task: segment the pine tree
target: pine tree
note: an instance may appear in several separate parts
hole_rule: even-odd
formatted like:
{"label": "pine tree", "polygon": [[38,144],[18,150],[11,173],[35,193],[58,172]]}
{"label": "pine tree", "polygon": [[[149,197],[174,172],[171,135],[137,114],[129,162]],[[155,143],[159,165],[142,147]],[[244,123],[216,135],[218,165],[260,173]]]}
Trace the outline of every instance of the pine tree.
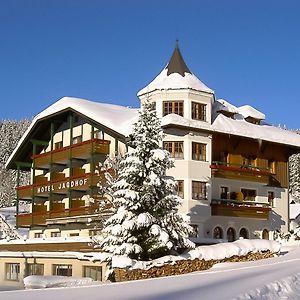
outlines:
{"label": "pine tree", "polygon": [[289,159],[289,178],[290,182],[289,191],[291,195],[295,202],[300,202],[300,154],[293,154]]}
{"label": "pine tree", "polygon": [[193,230],[188,224],[188,216],[178,213],[178,207],[183,200],[175,193],[176,185],[174,178],[166,175],[166,171],[174,166],[168,152],[161,149],[159,145],[162,139],[162,132],[159,119],[157,118],[153,103],[146,101],[141,109],[138,120],[133,129],[131,146],[133,150],[125,154],[124,158],[120,164],[119,176],[116,181],[112,183],[111,190],[115,209],[115,213],[106,221],[103,231],[103,238],[100,244],[103,250],[116,255],[126,255],[134,259],[147,260],[167,254],[172,250],[177,250],[181,248],[193,248],[194,244],[188,240],[188,234]]}
{"label": "pine tree", "polygon": [[[0,207],[12,206],[16,196],[16,192],[15,191],[17,174],[15,170],[5,170],[5,164],[13,151],[22,135],[28,127],[30,123],[30,121],[26,119],[20,121],[12,120],[5,120],[1,121],[0,126]],[[28,184],[29,180],[29,172],[21,172],[20,177],[20,184]]]}

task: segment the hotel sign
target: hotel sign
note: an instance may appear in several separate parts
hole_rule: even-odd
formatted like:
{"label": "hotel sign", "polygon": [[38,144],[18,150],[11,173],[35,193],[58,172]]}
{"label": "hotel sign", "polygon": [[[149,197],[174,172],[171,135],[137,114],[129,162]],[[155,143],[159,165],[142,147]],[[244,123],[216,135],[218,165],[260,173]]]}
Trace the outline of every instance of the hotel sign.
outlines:
{"label": "hotel sign", "polygon": [[88,184],[88,179],[86,178],[79,178],[81,179],[77,179],[60,182],[55,183],[47,185],[40,186],[36,188],[36,194],[39,194],[53,192],[58,192],[61,190],[63,190],[76,187],[82,187]]}

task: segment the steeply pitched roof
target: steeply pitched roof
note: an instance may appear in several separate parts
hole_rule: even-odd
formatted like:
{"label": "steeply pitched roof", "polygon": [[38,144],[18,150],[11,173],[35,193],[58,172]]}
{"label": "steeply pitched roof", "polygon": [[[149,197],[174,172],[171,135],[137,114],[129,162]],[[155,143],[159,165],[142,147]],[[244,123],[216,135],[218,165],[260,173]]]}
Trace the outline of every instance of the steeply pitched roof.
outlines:
{"label": "steeply pitched roof", "polygon": [[42,123],[46,119],[69,110],[71,110],[85,116],[97,124],[100,124],[125,137],[129,135],[131,132],[133,124],[137,119],[138,115],[138,109],[130,108],[117,105],[96,102],[78,98],[64,97],[51,105],[34,117],[33,121],[20,140],[18,144],[9,158],[6,164],[6,168],[13,168],[13,162],[16,158],[16,154],[27,144],[28,139],[32,138],[32,134],[36,131],[37,125]]}
{"label": "steeply pitched roof", "polygon": [[209,88],[194,75],[190,70],[186,64],[182,56],[179,48],[177,44],[169,61],[166,66],[158,76],[148,85],[138,92],[138,96],[157,90],[163,90],[186,89],[191,89],[204,92],[211,93],[215,93]]}
{"label": "steeply pitched roof", "polygon": [[169,70],[167,72],[168,77],[170,74],[177,73],[181,75],[181,76],[185,76],[185,73],[193,74],[192,73],[187,66],[181,54],[181,53],[177,43],[169,62],[165,68],[165,69]]}

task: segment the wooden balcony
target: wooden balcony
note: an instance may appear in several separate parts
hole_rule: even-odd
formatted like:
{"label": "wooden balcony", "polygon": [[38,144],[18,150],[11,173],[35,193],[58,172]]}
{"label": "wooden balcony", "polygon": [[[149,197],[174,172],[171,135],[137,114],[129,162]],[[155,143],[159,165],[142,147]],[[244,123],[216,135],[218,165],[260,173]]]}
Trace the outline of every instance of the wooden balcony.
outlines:
{"label": "wooden balcony", "polygon": [[20,214],[16,216],[16,223],[17,227],[29,227],[33,225],[38,225],[45,226],[47,223],[47,219],[60,218],[65,218],[79,216],[86,216],[94,214],[97,214],[97,210],[99,206],[100,205],[96,204],[91,206],[86,206],[74,208],[64,209],[58,210],[44,211],[34,212],[32,213]]}
{"label": "wooden balcony", "polygon": [[61,175],[61,179],[49,181],[45,181],[31,185],[19,187],[17,189],[17,195],[18,199],[23,200],[30,200],[34,197],[49,197],[50,193],[55,194],[68,194],[69,190],[78,191],[87,191],[91,187],[96,187],[99,182],[104,179],[103,173],[98,174],[94,173],[87,173],[80,176],[74,176],[65,178]]}
{"label": "wooden balcony", "polygon": [[269,213],[271,209],[268,203],[260,203],[253,201],[240,201],[228,200],[223,199],[221,200],[212,200],[211,205],[211,216],[226,216],[231,217],[250,218],[268,220],[269,216]]}
{"label": "wooden balcony", "polygon": [[52,162],[53,163],[58,164],[67,165],[70,158],[80,159],[82,160],[86,160],[91,157],[92,154],[100,154],[105,155],[109,154],[110,141],[98,139],[93,139],[86,141],[61,148],[51,151],[31,156],[34,162],[35,168],[45,169],[49,169]]}
{"label": "wooden balcony", "polygon": [[258,182],[263,183],[269,183],[270,178],[273,174],[270,169],[262,167],[249,165],[234,164],[221,162],[213,161],[210,167],[212,171],[212,175],[216,177],[224,178],[229,179],[242,180]]}

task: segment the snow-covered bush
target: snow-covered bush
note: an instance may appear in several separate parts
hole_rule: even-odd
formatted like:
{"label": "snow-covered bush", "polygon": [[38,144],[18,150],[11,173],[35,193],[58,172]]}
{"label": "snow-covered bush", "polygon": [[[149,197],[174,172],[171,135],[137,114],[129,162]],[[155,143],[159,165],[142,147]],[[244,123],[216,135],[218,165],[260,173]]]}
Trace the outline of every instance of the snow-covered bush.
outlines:
{"label": "snow-covered bush", "polygon": [[160,122],[156,115],[153,103],[146,101],[143,105],[137,122],[134,126],[130,146],[134,149],[126,153],[120,164],[116,180],[112,181],[110,188],[115,213],[105,222],[100,243],[103,250],[115,255],[125,255],[135,259],[147,260],[162,256],[180,248],[193,248],[194,244],[187,238],[192,229],[188,224],[188,216],[178,213],[178,207],[183,200],[176,194],[176,183],[174,178],[166,175],[166,171],[174,166],[173,161],[169,158],[169,153],[161,148],[162,134]]}

